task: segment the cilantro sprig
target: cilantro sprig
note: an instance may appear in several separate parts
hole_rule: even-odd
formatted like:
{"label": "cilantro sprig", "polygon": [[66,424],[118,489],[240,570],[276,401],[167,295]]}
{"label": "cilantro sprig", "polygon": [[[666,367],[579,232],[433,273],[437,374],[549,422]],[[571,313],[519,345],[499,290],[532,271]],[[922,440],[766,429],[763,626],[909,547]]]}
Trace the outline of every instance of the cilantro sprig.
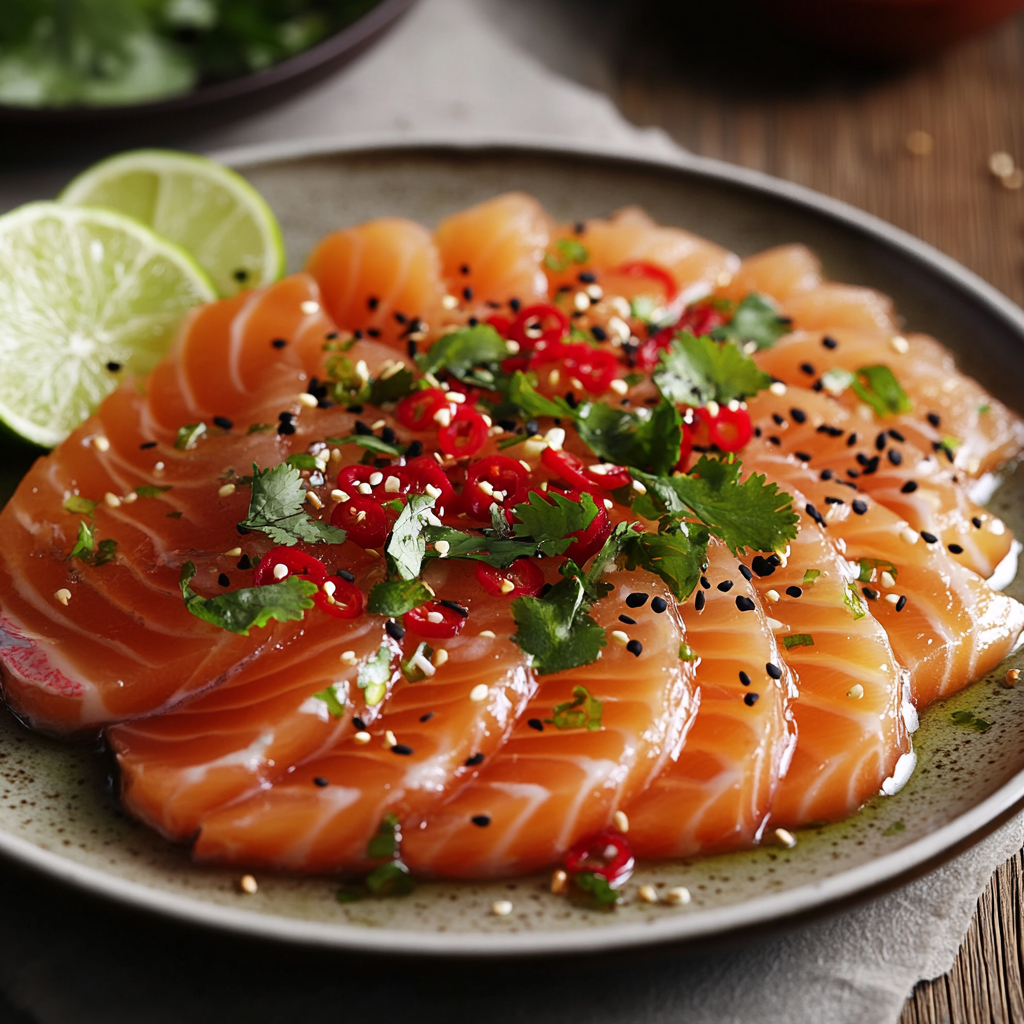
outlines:
{"label": "cilantro sprig", "polygon": [[525,652],[533,656],[533,669],[541,676],[593,663],[607,642],[605,630],[587,613],[590,603],[582,582],[577,576],[563,578],[544,598],[523,597],[513,600],[511,607],[518,631],[512,640]]}
{"label": "cilantro sprig", "polygon": [[741,345],[752,340],[759,349],[769,348],[781,337],[791,331],[791,320],[780,315],[762,296],[753,293],[746,296],[738,305],[730,322],[714,330],[711,335],[715,340],[736,342]]}
{"label": "cilantro sprig", "polygon": [[751,396],[770,385],[771,377],[759,369],[755,363],[730,342],[720,343],[707,336],[696,337],[686,332],[676,337],[662,355],[652,377],[664,397],[674,403],[688,405],[699,408],[713,400],[721,404]]}
{"label": "cilantro sprig", "polygon": [[479,324],[454,331],[443,336],[434,343],[427,352],[417,356],[417,365],[422,373],[437,374],[444,370],[459,380],[488,388],[495,388],[500,371],[500,363],[509,356],[507,344],[494,328],[487,324]]}
{"label": "cilantro sprig", "polygon": [[254,462],[253,467],[252,490],[247,518],[239,525],[245,529],[262,532],[278,544],[292,546],[301,541],[312,543],[343,543],[346,537],[345,531],[310,517],[302,506],[306,496],[299,470],[286,463],[262,471]]}

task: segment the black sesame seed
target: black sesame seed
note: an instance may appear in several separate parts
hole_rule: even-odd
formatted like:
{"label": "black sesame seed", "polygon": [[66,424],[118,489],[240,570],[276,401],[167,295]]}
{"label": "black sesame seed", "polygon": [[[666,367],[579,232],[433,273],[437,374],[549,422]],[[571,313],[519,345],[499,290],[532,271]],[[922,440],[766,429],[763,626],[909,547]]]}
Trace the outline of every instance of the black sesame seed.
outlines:
{"label": "black sesame seed", "polygon": [[766,561],[771,565],[775,567],[779,567],[782,563],[780,556],[774,553],[767,557]]}
{"label": "black sesame seed", "polygon": [[487,827],[491,822],[490,816],[483,814],[473,816],[470,820],[473,824],[479,827]]}
{"label": "black sesame seed", "polygon": [[828,336],[822,337],[822,345],[829,350],[835,350],[838,346],[838,341]]}
{"label": "black sesame seed", "polygon": [[981,529],[983,524],[982,520],[978,517],[972,517],[972,525],[976,528]]}
{"label": "black sesame seed", "polygon": [[362,404],[357,404],[348,406],[348,411],[353,414],[358,415],[363,413],[364,409]]}
{"label": "black sesame seed", "polygon": [[539,597],[543,598],[547,596],[547,595],[553,587],[553,585],[549,583],[545,583],[540,590]]}
{"label": "black sesame seed", "polygon": [[711,588],[711,584],[707,577],[702,575],[700,578],[700,584],[702,588],[706,590]]}
{"label": "black sesame seed", "polygon": [[144,450],[148,450],[157,447],[158,442],[154,441],[145,442],[139,445],[140,449]]}
{"label": "black sesame seed", "polygon": [[667,603],[664,598],[656,597],[651,602],[651,609],[657,614],[662,614],[667,608]]}
{"label": "black sesame seed", "polygon": [[365,730],[367,726],[364,720],[360,717],[354,716],[352,720],[354,727],[358,730]]}
{"label": "black sesame seed", "polygon": [[428,721],[434,716],[435,712],[428,712],[420,716],[419,720],[422,724]]}
{"label": "black sesame seed", "polygon": [[832,496],[826,496],[825,503],[831,505],[844,505],[845,501],[840,498]]}
{"label": "black sesame seed", "polygon": [[735,583],[731,580],[724,580],[717,585],[717,589],[722,592],[729,592],[733,587]]}
{"label": "black sesame seed", "polygon": [[596,340],[602,342],[607,340],[608,335],[604,328],[598,325],[591,326],[591,333]]}
{"label": "black sesame seed", "polygon": [[528,435],[532,435],[537,433],[539,429],[538,420],[532,419],[525,422],[525,430]]}
{"label": "black sesame seed", "polygon": [[287,346],[287,341],[284,339],[278,338],[271,341],[271,346],[277,349],[282,349]]}
{"label": "black sesame seed", "polygon": [[854,446],[857,442],[858,438],[856,432],[851,432],[847,440],[846,444],[850,447]]}
{"label": "black sesame seed", "polygon": [[649,597],[648,593],[634,592],[627,596],[625,600],[626,605],[631,608],[639,608],[645,605]]}
{"label": "black sesame seed", "polygon": [[750,677],[746,672],[741,670],[739,673],[739,680],[743,686],[751,686],[751,681]]}
{"label": "black sesame seed", "polygon": [[341,578],[347,582],[352,583],[355,579],[354,574],[348,571],[339,569],[336,574]]}
{"label": "black sesame seed", "polygon": [[294,414],[288,411],[284,411],[280,413],[278,418],[280,422],[291,422],[294,418]]}
{"label": "black sesame seed", "polygon": [[800,598],[802,595],[802,590],[799,586],[793,585],[786,588],[786,594],[794,598]]}
{"label": "black sesame seed", "polygon": [[440,599],[438,604],[455,612],[462,618],[468,618],[469,613],[469,609],[453,601],[445,599]]}
{"label": "black sesame seed", "polygon": [[938,539],[935,535],[927,531],[921,531],[920,535],[925,542],[929,544],[936,543]]}
{"label": "black sesame seed", "polygon": [[390,637],[397,641],[402,640],[405,634],[405,628],[393,619],[389,619],[385,626],[385,630]]}
{"label": "black sesame seed", "polygon": [[381,431],[381,439],[387,444],[393,445],[396,440],[396,435],[394,429],[386,425]]}
{"label": "black sesame seed", "polygon": [[369,337],[376,338],[380,337],[380,330],[376,328],[371,327],[366,330],[366,333]]}
{"label": "black sesame seed", "polygon": [[852,508],[855,513],[859,515],[862,515],[866,513],[868,509],[867,503],[860,499],[855,499],[852,503]]}
{"label": "black sesame seed", "polygon": [[795,457],[799,460],[803,462],[808,462],[811,460],[811,456],[809,453],[801,452],[794,452]]}
{"label": "black sesame seed", "polygon": [[367,303],[368,309],[372,311],[377,309],[379,305],[379,298],[372,296],[368,298]]}
{"label": "black sesame seed", "polygon": [[815,392],[820,393],[824,388],[823,382],[819,379],[814,382],[811,386],[811,390]]}
{"label": "black sesame seed", "polygon": [[832,479],[834,475],[833,471],[829,469],[826,469],[820,472],[820,479],[823,481],[827,481]]}
{"label": "black sesame seed", "polygon": [[229,431],[233,428],[234,425],[232,420],[226,417],[220,416],[214,416],[213,421],[214,425],[224,430]]}
{"label": "black sesame seed", "polygon": [[777,446],[781,445],[781,441],[780,438],[774,435],[770,435],[767,439],[770,443]]}
{"label": "black sesame seed", "polygon": [[528,719],[527,725],[534,730],[542,732],[544,729],[544,725],[541,719],[535,718]]}
{"label": "black sesame seed", "polygon": [[240,524],[236,524],[236,530],[239,535],[248,535],[251,531],[247,528]]}
{"label": "black sesame seed", "polygon": [[277,433],[281,435],[293,435],[296,431],[295,426],[290,422],[282,421],[277,428]]}
{"label": "black sesame seed", "polygon": [[908,494],[915,492],[917,490],[918,486],[917,482],[912,480],[908,480],[901,486],[901,493]]}
{"label": "black sesame seed", "polygon": [[218,582],[221,587],[226,587],[230,586],[230,579],[225,573],[221,573],[218,577]]}
{"label": "black sesame seed", "polygon": [[941,421],[939,415],[934,413],[928,413],[926,418],[929,424],[936,428],[940,426]]}
{"label": "black sesame seed", "polygon": [[325,787],[329,785],[329,783],[327,779],[318,776],[313,778],[313,782],[316,786],[321,787]]}
{"label": "black sesame seed", "polygon": [[773,421],[779,426],[783,426],[786,422],[783,416],[777,413],[773,413],[772,416]]}
{"label": "black sesame seed", "polygon": [[373,432],[367,423],[361,420],[356,420],[354,426],[355,434],[358,436],[373,436]]}
{"label": "black sesame seed", "polygon": [[636,620],[629,616],[624,614],[620,614],[618,618],[620,622],[629,625],[636,625]]}
{"label": "black sesame seed", "polygon": [[753,558],[751,562],[751,570],[760,577],[769,576],[774,573],[776,566],[767,559],[759,555]]}
{"label": "black sesame seed", "polygon": [[628,642],[625,649],[634,655],[634,656],[639,657],[642,653],[643,648],[641,643],[639,640],[633,639]]}
{"label": "black sesame seed", "polygon": [[867,465],[869,461],[869,457],[862,452],[858,452],[856,456],[856,460],[859,465],[863,466]]}
{"label": "black sesame seed", "polygon": [[807,417],[805,412],[798,408],[790,408],[790,414],[793,420],[799,424],[805,423]]}
{"label": "black sesame seed", "polygon": [[868,587],[863,587],[862,591],[865,597],[869,600],[877,600],[879,596],[878,592],[872,588]]}
{"label": "black sesame seed", "polygon": [[464,765],[468,767],[473,767],[481,764],[484,760],[484,755],[482,752],[478,752],[465,760]]}
{"label": "black sesame seed", "polygon": [[952,543],[947,546],[950,552],[956,555],[962,554],[964,550],[962,546],[958,544]]}
{"label": "black sesame seed", "polygon": [[333,340],[339,337],[339,333],[335,331],[325,333],[325,340]]}
{"label": "black sesame seed", "polygon": [[249,274],[246,269],[239,268],[234,271],[232,275],[237,282],[242,283],[248,279]]}
{"label": "black sesame seed", "polygon": [[423,443],[417,440],[410,443],[405,454],[408,459],[419,457],[423,452]]}
{"label": "black sesame seed", "polygon": [[507,432],[511,432],[515,431],[517,425],[514,420],[508,419],[500,419],[495,421],[496,425],[500,427]]}
{"label": "black sesame seed", "polygon": [[473,297],[473,289],[468,286],[462,289],[462,294],[463,298],[467,301],[471,301]]}
{"label": "black sesame seed", "polygon": [[748,706],[753,706],[757,702],[759,698],[759,694],[752,692],[744,695],[744,703]]}
{"label": "black sesame seed", "polygon": [[413,748],[412,748],[404,744],[393,744],[390,749],[393,753],[404,756],[408,756],[414,753]]}
{"label": "black sesame seed", "polygon": [[815,375],[815,370],[813,365],[807,362],[805,362],[800,364],[800,370],[804,373],[808,375]]}
{"label": "black sesame seed", "polygon": [[509,304],[510,310],[514,313],[518,313],[521,307],[521,301],[517,298],[514,297],[509,300]]}
{"label": "black sesame seed", "polygon": [[585,222],[575,222],[574,227],[574,234],[580,235],[584,233],[586,228]]}
{"label": "black sesame seed", "polygon": [[113,373],[119,372],[122,369],[121,364],[115,361],[107,361],[106,366],[107,370]]}
{"label": "black sesame seed", "polygon": [[237,563],[237,568],[241,570],[249,570],[252,566],[250,556],[247,554],[243,554]]}
{"label": "black sesame seed", "polygon": [[753,432],[755,437],[760,438],[762,435],[762,429],[758,426],[755,427]]}
{"label": "black sesame seed", "polygon": [[739,571],[744,578],[748,581],[752,580],[753,575],[750,569],[744,564],[740,563],[738,566]]}
{"label": "black sesame seed", "polygon": [[847,469],[846,473],[851,479],[855,479],[860,476],[860,472],[852,469]]}
{"label": "black sesame seed", "polygon": [[766,673],[772,678],[778,680],[782,678],[782,669],[770,662],[765,665]]}
{"label": "black sesame seed", "polygon": [[887,432],[889,437],[899,442],[904,442],[905,438],[903,434],[898,431],[894,429],[889,429]]}
{"label": "black sesame seed", "polygon": [[418,344],[416,340],[410,338],[407,341],[407,353],[410,359],[414,359],[416,357],[418,350]]}
{"label": "black sesame seed", "polygon": [[887,434],[883,431],[876,436],[875,443],[876,449],[881,452],[885,449],[887,442]]}
{"label": "black sesame seed", "polygon": [[869,460],[864,464],[863,472],[866,476],[875,473],[879,466],[879,456],[876,455]]}
{"label": "black sesame seed", "polygon": [[697,612],[701,612],[705,606],[706,601],[704,591],[702,590],[697,592],[694,601],[694,607]]}
{"label": "black sesame seed", "polygon": [[393,316],[396,322],[403,325],[407,323],[408,319],[405,314],[398,311],[393,312]]}
{"label": "black sesame seed", "polygon": [[470,272],[470,267],[466,264],[462,264],[460,267],[460,273],[467,276]]}
{"label": "black sesame seed", "polygon": [[898,450],[890,449],[887,454],[889,460],[893,465],[897,466],[901,464],[903,460],[903,456]]}
{"label": "black sesame seed", "polygon": [[899,598],[895,606],[896,612],[901,612],[906,605],[907,599],[905,595],[904,595]]}
{"label": "black sesame seed", "polygon": [[754,610],[755,604],[751,598],[741,595],[735,598],[737,608],[742,612]]}
{"label": "black sesame seed", "polygon": [[468,320],[468,326],[476,326],[479,324],[479,320],[475,317],[470,317]]}
{"label": "black sesame seed", "polygon": [[824,528],[826,524],[823,518],[816,508],[812,504],[808,503],[805,507],[806,513],[820,526]]}

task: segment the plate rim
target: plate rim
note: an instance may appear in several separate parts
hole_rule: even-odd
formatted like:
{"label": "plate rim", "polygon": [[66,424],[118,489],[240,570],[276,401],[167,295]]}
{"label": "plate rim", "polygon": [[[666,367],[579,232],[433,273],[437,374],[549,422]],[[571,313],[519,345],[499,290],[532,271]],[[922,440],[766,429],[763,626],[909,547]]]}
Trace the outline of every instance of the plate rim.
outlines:
{"label": "plate rim", "polygon": [[[231,907],[121,879],[115,875],[66,858],[31,841],[0,830],[0,853],[53,879],[125,906],[156,913],[186,923],[244,936],[317,948],[424,958],[577,955],[725,937],[756,927],[773,925],[840,908],[845,903],[867,899],[912,880],[980,841],[1024,805],[1024,770],[1019,771],[978,804],[935,831],[891,853],[807,885],[703,911],[681,910],[640,923],[628,922],[595,928],[503,933],[425,931],[316,922]],[[560,140],[526,134],[498,134],[456,138],[439,132],[411,135],[382,134],[280,141],[217,151],[209,155],[241,171],[258,164],[323,156],[394,152],[408,154],[444,151],[482,155],[502,150],[550,157],[593,158],[637,168],[679,170],[711,181],[724,182],[787,201],[880,240],[949,281],[1001,318],[1024,343],[1024,310],[976,274],[927,243],[869,213],[801,185],[682,150],[638,155],[627,146]]]}

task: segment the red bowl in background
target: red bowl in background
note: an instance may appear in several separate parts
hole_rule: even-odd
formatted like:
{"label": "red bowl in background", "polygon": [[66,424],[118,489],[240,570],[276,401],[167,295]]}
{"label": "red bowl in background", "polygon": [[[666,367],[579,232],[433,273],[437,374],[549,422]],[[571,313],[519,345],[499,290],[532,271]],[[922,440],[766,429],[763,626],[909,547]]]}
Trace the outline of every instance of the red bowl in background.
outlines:
{"label": "red bowl in background", "polygon": [[1024,0],[759,0],[792,33],[834,50],[863,57],[893,60],[918,57],[932,52],[997,23],[1024,7]]}

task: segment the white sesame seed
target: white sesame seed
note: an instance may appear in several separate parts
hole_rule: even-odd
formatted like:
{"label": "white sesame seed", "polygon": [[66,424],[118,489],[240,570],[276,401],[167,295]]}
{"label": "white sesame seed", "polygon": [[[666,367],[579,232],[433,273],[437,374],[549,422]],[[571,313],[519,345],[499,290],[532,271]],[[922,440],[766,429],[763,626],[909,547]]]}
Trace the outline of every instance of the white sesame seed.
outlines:
{"label": "white sesame seed", "polygon": [[897,335],[892,337],[890,340],[890,345],[894,351],[901,355],[906,354],[909,350],[909,343],[906,338]]}
{"label": "white sesame seed", "polygon": [[886,570],[881,572],[880,577],[880,582],[883,587],[890,588],[895,585],[895,579],[889,571]]}
{"label": "white sesame seed", "polygon": [[864,697],[864,688],[862,684],[858,683],[851,687],[847,694],[848,697],[859,700]]}
{"label": "white sesame seed", "polygon": [[371,474],[368,481],[371,487],[377,486],[383,482],[383,474],[378,471]]}
{"label": "white sesame seed", "polygon": [[72,595],[70,590],[66,588],[60,588],[54,594],[54,598],[60,603],[65,606],[68,605]]}
{"label": "white sesame seed", "polygon": [[733,277],[732,273],[726,270],[722,270],[716,277],[716,285],[723,288],[728,286],[731,282]]}
{"label": "white sesame seed", "polygon": [[355,523],[360,523],[364,521],[367,517],[367,512],[364,510],[357,510],[354,516]]}
{"label": "white sesame seed", "polygon": [[435,674],[436,670],[435,666],[428,661],[418,650],[410,660],[411,665],[419,669],[426,677],[431,677]]}
{"label": "white sesame seed", "polygon": [[986,527],[993,535],[1002,536],[1005,532],[1005,528],[1004,524],[1000,519],[993,518],[986,521]]}
{"label": "white sesame seed", "polygon": [[386,425],[386,421],[383,419],[378,419],[371,424],[371,429],[375,431],[382,429]]}
{"label": "white sesame seed", "polygon": [[335,502],[346,502],[350,500],[350,495],[346,492],[340,489],[333,489],[330,494],[331,500]]}
{"label": "white sesame seed", "polygon": [[284,579],[289,573],[288,567],[278,562],[273,568],[273,575],[275,579],[280,580]]}
{"label": "white sesame seed", "polygon": [[311,490],[306,493],[306,500],[313,508],[318,510],[323,508],[323,503],[317,494]]}
{"label": "white sesame seed", "polygon": [[461,404],[465,403],[466,397],[463,393],[451,390],[449,390],[447,396],[447,400],[457,404]]}
{"label": "white sesame seed", "polygon": [[706,408],[708,413],[712,418],[716,418],[720,412],[720,407],[717,401],[709,400],[706,404]]}
{"label": "white sesame seed", "polygon": [[533,468],[530,463],[523,459],[520,459],[519,462],[522,467],[528,472],[532,472]]}
{"label": "white sesame seed", "polygon": [[218,493],[220,497],[226,497],[232,495],[236,489],[236,485],[233,483],[226,483],[219,488]]}
{"label": "white sesame seed", "polygon": [[629,830],[629,821],[627,815],[621,810],[617,810],[613,816],[613,822],[616,828],[623,834],[627,834]]}
{"label": "white sesame seed", "polygon": [[330,451],[330,461],[335,462],[340,461],[341,457],[341,453],[340,449],[336,448],[332,448]]}
{"label": "white sesame seed", "polygon": [[765,593],[765,597],[771,602],[775,603],[780,601],[780,595],[775,589],[770,589]]}
{"label": "white sesame seed", "polygon": [[549,447],[556,451],[561,450],[566,438],[566,433],[564,429],[560,427],[553,427],[544,434],[544,439]]}
{"label": "white sesame seed", "polygon": [[391,730],[387,730],[384,737],[385,745],[389,747],[396,745],[398,741],[395,733]]}
{"label": "white sesame seed", "polygon": [[558,869],[553,872],[550,885],[550,891],[554,894],[560,894],[565,893],[568,889],[568,875],[564,870]]}
{"label": "white sesame seed", "polygon": [[520,353],[520,343],[517,341],[511,339],[506,341],[507,351],[513,355]]}
{"label": "white sesame seed", "polygon": [[672,905],[684,905],[691,903],[691,895],[689,891],[686,887],[680,886],[669,889],[665,896],[665,902]]}
{"label": "white sesame seed", "polygon": [[991,154],[989,158],[988,165],[990,171],[995,177],[1004,178],[1013,173],[1015,167],[1015,163],[1012,155],[1004,151],[998,151]]}
{"label": "white sesame seed", "polygon": [[296,402],[301,406],[308,408],[316,408],[318,403],[317,398],[311,394],[307,393],[301,393],[296,396]]}
{"label": "white sesame seed", "polygon": [[100,435],[92,438],[92,444],[95,449],[101,452],[107,452],[110,448],[110,441],[104,436]]}
{"label": "white sesame seed", "polygon": [[884,600],[889,603],[894,605],[897,604],[900,598],[898,594],[889,594],[885,596]]}
{"label": "white sesame seed", "polygon": [[582,312],[586,311],[590,307],[591,303],[590,297],[583,291],[579,291],[574,294],[573,303],[576,310]]}
{"label": "white sesame seed", "polygon": [[401,361],[390,362],[390,361],[383,369],[380,375],[380,380],[387,380],[394,376],[405,368],[405,363]]}
{"label": "white sesame seed", "polygon": [[322,589],[328,597],[333,597],[336,591],[336,584],[332,581],[329,580],[323,583]]}
{"label": "white sesame seed", "polygon": [[241,555],[242,551],[240,547],[235,547],[223,553],[227,557],[238,557]]}
{"label": "white sesame seed", "polygon": [[447,650],[443,648],[440,648],[434,651],[433,662],[436,667],[441,667],[447,663],[449,659],[449,655]]}
{"label": "white sesame seed", "polygon": [[[369,554],[375,557],[380,557],[379,553],[376,549],[372,548],[365,549],[365,553]],[[361,521],[361,517],[357,517],[357,521]],[[365,514],[363,514],[363,518],[365,518]]]}
{"label": "white sesame seed", "polygon": [[[608,327],[620,344],[630,338],[630,330],[628,324],[618,316],[609,318]],[[628,315],[628,311],[625,315]]]}
{"label": "white sesame seed", "polygon": [[360,359],[355,366],[355,373],[361,380],[365,381],[369,380],[369,371],[365,360]]}
{"label": "white sesame seed", "polygon": [[524,442],[524,454],[535,458],[541,455],[548,445],[544,438],[538,435],[533,435]]}
{"label": "white sesame seed", "polygon": [[1013,688],[1018,682],[1020,678],[1020,671],[1016,669],[1010,669],[1000,681],[1001,685],[1007,688]]}
{"label": "white sesame seed", "polygon": [[547,378],[548,383],[552,386],[557,386],[560,381],[560,372],[557,368],[550,371]]}
{"label": "white sesame seed", "polygon": [[766,624],[774,631],[779,631],[786,628],[782,622],[774,618],[766,617]]}
{"label": "white sesame seed", "polygon": [[446,406],[437,410],[432,417],[433,421],[443,428],[447,428],[451,424],[452,414],[449,408]]}
{"label": "white sesame seed", "polygon": [[769,387],[769,391],[776,396],[783,396],[787,393],[787,388],[785,384],[781,382],[773,382]]}
{"label": "white sesame seed", "polygon": [[644,484],[638,480],[632,480],[632,486],[633,490],[640,494],[645,494],[647,490]]}
{"label": "white sesame seed", "polygon": [[353,738],[356,743],[363,744],[370,742],[371,738],[371,734],[366,731],[358,731],[354,734]]}
{"label": "white sesame seed", "polygon": [[437,540],[434,545],[436,551],[441,558],[445,558],[449,554],[450,548],[450,542],[443,540]]}
{"label": "white sesame seed", "polygon": [[120,497],[108,491],[104,495],[104,504],[111,508],[116,508],[122,504]]}
{"label": "white sesame seed", "polygon": [[793,848],[797,843],[796,837],[790,832],[782,827],[775,829],[775,835],[779,842],[788,848]]}
{"label": "white sesame seed", "polygon": [[384,483],[384,490],[388,493],[399,493],[401,486],[401,480],[396,476],[388,476]]}
{"label": "white sesame seed", "polygon": [[258,889],[257,881],[252,874],[245,874],[238,881],[238,887],[241,892],[248,895],[252,895],[256,893]]}
{"label": "white sesame seed", "polygon": [[370,484],[366,482],[362,482],[357,485],[357,490],[360,494],[364,495],[368,495],[372,494],[372,488]]}
{"label": "white sesame seed", "polygon": [[612,639],[618,643],[624,645],[629,642],[629,637],[623,630],[612,630],[611,635]]}
{"label": "white sesame seed", "polygon": [[743,345],[742,350],[746,356],[752,355],[758,350],[758,345],[756,341],[748,341]]}
{"label": "white sesame seed", "polygon": [[488,638],[495,638],[496,634],[491,630],[482,630],[477,636]]}
{"label": "white sesame seed", "polygon": [[481,683],[473,687],[468,698],[474,702],[479,702],[483,701],[487,698],[489,691],[487,684]]}
{"label": "white sesame seed", "polygon": [[300,305],[300,310],[307,315],[312,315],[316,313],[320,310],[320,306],[318,302],[311,300],[305,300]]}
{"label": "white sesame seed", "polygon": [[507,900],[500,900],[493,903],[492,906],[491,911],[493,915],[502,917],[507,916],[512,913],[513,907],[512,902]]}
{"label": "white sesame seed", "polygon": [[604,294],[602,288],[596,284],[591,284],[586,289],[586,293],[593,303],[600,302]]}
{"label": "white sesame seed", "polygon": [[122,500],[124,504],[131,504],[138,500],[138,495],[134,490],[128,494],[124,496]]}
{"label": "white sesame seed", "polygon": [[432,611],[427,614],[427,621],[434,624],[439,624],[444,621],[444,617],[440,612]]}
{"label": "white sesame seed", "polygon": [[638,896],[640,900],[649,904],[655,904],[659,902],[659,898],[656,889],[650,884],[641,885],[638,891]]}
{"label": "white sesame seed", "polygon": [[572,388],[576,390],[584,390],[584,386],[581,380],[577,377],[571,377],[569,382]]}
{"label": "white sesame seed", "polygon": [[616,378],[611,381],[609,386],[612,391],[621,396],[624,396],[628,391],[628,385],[624,379]]}
{"label": "white sesame seed", "polygon": [[919,534],[908,526],[906,526],[900,530],[900,536],[907,544],[916,544],[919,538]]}
{"label": "white sesame seed", "polygon": [[607,511],[613,509],[614,505],[613,500],[605,498],[603,501],[604,506]]}
{"label": "white sesame seed", "polygon": [[615,296],[610,301],[612,306],[620,316],[624,319],[631,315],[631,308],[629,303],[623,296]]}
{"label": "white sesame seed", "polygon": [[484,494],[489,497],[493,497],[494,493],[494,487],[487,479],[482,479],[476,482],[477,488]]}
{"label": "white sesame seed", "polygon": [[351,665],[355,665],[359,659],[353,650],[346,650],[340,655],[340,659],[344,664]]}
{"label": "white sesame seed", "polygon": [[515,590],[515,585],[510,579],[503,579],[500,584],[500,590],[502,594],[508,594]]}
{"label": "white sesame seed", "polygon": [[491,496],[494,498],[495,503],[500,503],[505,501],[506,497],[506,492],[502,490],[494,490]]}

